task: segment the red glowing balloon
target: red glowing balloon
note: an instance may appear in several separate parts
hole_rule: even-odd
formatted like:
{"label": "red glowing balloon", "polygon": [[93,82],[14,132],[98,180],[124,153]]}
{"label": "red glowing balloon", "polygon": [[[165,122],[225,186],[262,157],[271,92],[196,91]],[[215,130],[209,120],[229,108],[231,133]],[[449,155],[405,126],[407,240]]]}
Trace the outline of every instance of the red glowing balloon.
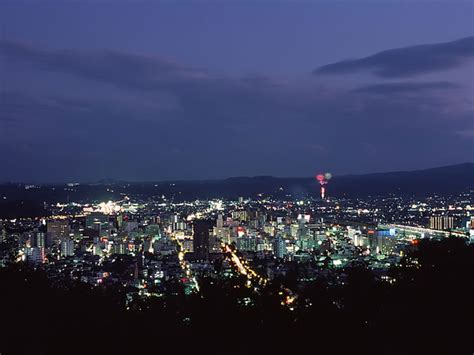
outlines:
{"label": "red glowing balloon", "polygon": [[325,178],[323,174],[320,174],[316,176],[316,179],[319,181],[323,181]]}

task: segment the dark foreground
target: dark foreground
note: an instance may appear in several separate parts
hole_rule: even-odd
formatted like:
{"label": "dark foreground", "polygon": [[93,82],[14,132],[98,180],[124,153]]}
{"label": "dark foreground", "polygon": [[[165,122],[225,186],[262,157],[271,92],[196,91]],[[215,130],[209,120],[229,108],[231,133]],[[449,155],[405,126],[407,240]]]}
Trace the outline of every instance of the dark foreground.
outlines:
{"label": "dark foreground", "polygon": [[257,295],[252,296],[253,306],[243,305],[238,301],[248,292],[237,287],[239,280],[220,282],[203,279],[200,294],[185,296],[183,292],[132,303],[126,311],[123,291],[110,289],[92,289],[82,283],[52,287],[43,273],[19,264],[0,269],[0,351],[2,355],[19,354],[299,354],[472,354],[474,350],[473,334],[474,304],[474,248],[457,239],[448,239],[441,242],[422,242],[414,255],[421,266],[405,265],[390,271],[396,282],[392,283],[377,281],[371,271],[361,268],[348,270],[348,283],[341,287],[333,287],[320,283],[312,283],[299,290],[299,296],[293,310],[281,305],[277,295],[282,283],[291,283],[295,280],[277,280]]}

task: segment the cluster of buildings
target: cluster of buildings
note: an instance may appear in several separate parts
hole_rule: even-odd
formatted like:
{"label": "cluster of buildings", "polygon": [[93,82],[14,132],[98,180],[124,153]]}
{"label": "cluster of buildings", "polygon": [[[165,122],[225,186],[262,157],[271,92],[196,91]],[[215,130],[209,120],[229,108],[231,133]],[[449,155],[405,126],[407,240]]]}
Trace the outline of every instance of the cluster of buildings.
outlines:
{"label": "cluster of buildings", "polygon": [[26,262],[46,270],[51,279],[63,284],[69,280],[85,282],[95,286],[125,287],[130,289],[130,294],[159,296],[166,292],[176,292],[183,288],[187,293],[199,290],[199,276],[230,277],[234,274],[256,273],[267,279],[284,274],[290,265],[297,263],[305,266],[307,278],[316,278],[317,274],[363,262],[373,268],[387,268],[400,260],[408,248],[413,248],[419,238],[439,238],[454,235],[474,242],[474,218],[469,204],[462,198],[450,205],[435,203],[433,207],[426,201],[404,201],[398,198],[389,198],[378,200],[287,201],[263,199],[229,201],[221,200],[182,202],[139,200],[132,204],[129,198],[123,201],[84,205],[68,204],[51,206],[52,216],[45,218],[2,221],[0,229],[0,244],[10,246],[0,250],[1,265],[5,265],[9,257],[12,262]]}

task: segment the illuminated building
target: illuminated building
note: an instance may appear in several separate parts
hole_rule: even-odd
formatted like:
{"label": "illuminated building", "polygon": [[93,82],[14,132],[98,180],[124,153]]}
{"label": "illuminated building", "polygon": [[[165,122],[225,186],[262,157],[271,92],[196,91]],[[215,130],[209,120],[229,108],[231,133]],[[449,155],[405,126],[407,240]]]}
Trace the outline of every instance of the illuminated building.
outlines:
{"label": "illuminated building", "polygon": [[221,245],[219,239],[215,236],[209,236],[209,252],[212,253],[220,253],[221,251]]}
{"label": "illuminated building", "polygon": [[431,216],[429,225],[430,229],[443,230],[449,230],[454,228],[454,218],[450,216]]}
{"label": "illuminated building", "polygon": [[0,243],[3,243],[6,239],[6,230],[2,227],[4,226],[0,225]]}
{"label": "illuminated building", "polygon": [[66,239],[62,239],[61,244],[61,256],[64,257],[73,256],[74,254],[74,242],[73,240],[69,238],[64,238]]}
{"label": "illuminated building", "polygon": [[112,254],[126,254],[127,252],[126,244],[122,242],[114,242],[113,246],[112,247]]}
{"label": "illuminated building", "polygon": [[35,264],[40,263],[44,263],[45,259],[45,249],[42,247],[33,247],[27,249],[27,260],[30,262]]}
{"label": "illuminated building", "polygon": [[221,241],[225,243],[230,243],[230,231],[228,227],[224,227],[224,222],[222,214],[219,214],[217,219],[216,221],[216,225],[213,229],[213,237],[214,235],[217,239],[217,243]]}
{"label": "illuminated building", "polygon": [[283,258],[286,254],[286,244],[284,239],[279,235],[278,234],[275,238],[273,245],[273,252],[276,258]]}
{"label": "illuminated building", "polygon": [[123,223],[123,216],[120,214],[118,214],[115,218],[116,227],[120,229],[122,227]]}
{"label": "illuminated building", "polygon": [[109,217],[106,215],[102,213],[97,212],[93,212],[86,216],[86,228],[98,230],[100,234],[102,234],[108,230],[109,226]]}
{"label": "illuminated building", "polygon": [[123,224],[123,230],[129,233],[130,233],[138,228],[138,222],[134,221],[125,221]]}
{"label": "illuminated building", "polygon": [[216,222],[216,226],[219,230],[220,227],[220,229],[224,227],[224,223],[222,214],[219,214]]}
{"label": "illuminated building", "polygon": [[182,248],[183,252],[188,253],[192,253],[194,251],[193,246],[193,240],[187,238],[182,241]]}
{"label": "illuminated building", "polygon": [[376,254],[383,254],[388,255],[392,254],[395,250],[396,246],[396,241],[395,232],[392,230],[380,230],[375,233],[369,235],[369,241],[372,252]]}
{"label": "illuminated building", "polygon": [[29,237],[29,242],[31,247],[43,248],[45,247],[46,237],[45,239],[45,234],[40,232],[34,232],[36,233],[32,233]]}
{"label": "illuminated building", "polygon": [[257,247],[257,242],[255,238],[248,236],[244,236],[237,238],[237,247],[239,250],[248,251],[255,251]]}
{"label": "illuminated building", "polygon": [[213,234],[218,240],[223,242],[226,243],[230,243],[231,241],[230,234],[230,229],[227,227],[217,228],[219,227],[214,227],[213,230]]}
{"label": "illuminated building", "polygon": [[50,241],[54,241],[68,236],[70,232],[70,228],[69,223],[67,220],[59,220],[55,221],[51,220],[52,221],[47,221],[47,226],[46,224],[48,240]]}
{"label": "illuminated building", "polygon": [[180,218],[180,217],[176,214],[171,217],[171,227],[173,231],[184,230],[186,229],[186,225],[185,221]]}
{"label": "illuminated building", "polygon": [[234,220],[238,220],[244,222],[248,220],[248,214],[246,210],[238,210],[232,212],[232,217]]}
{"label": "illuminated building", "polygon": [[152,237],[156,238],[160,238],[161,236],[161,231],[160,226],[155,224],[150,224],[152,225],[148,225],[145,229],[146,234]]}
{"label": "illuminated building", "polygon": [[470,239],[469,240],[471,244],[474,244],[474,217],[471,217],[470,223],[469,236]]}

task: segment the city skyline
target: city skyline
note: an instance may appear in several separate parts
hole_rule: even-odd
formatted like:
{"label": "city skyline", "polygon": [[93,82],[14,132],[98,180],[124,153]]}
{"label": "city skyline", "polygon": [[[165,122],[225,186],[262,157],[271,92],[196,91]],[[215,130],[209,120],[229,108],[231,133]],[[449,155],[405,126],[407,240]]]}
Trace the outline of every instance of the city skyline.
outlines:
{"label": "city skyline", "polygon": [[300,0],[296,1],[152,0],[0,0],[0,287],[0,355],[19,354],[219,354],[474,354],[470,323],[474,308],[467,295],[472,294],[474,259],[474,2],[461,0]]}
{"label": "city skyline", "polygon": [[270,7],[261,4],[169,3],[120,3],[112,12],[107,4],[57,2],[46,5],[5,2],[1,5],[0,72],[3,78],[0,90],[0,146],[2,150],[0,181],[56,182],[61,181],[95,181],[106,178],[136,181],[190,180],[262,175],[285,176],[311,176],[318,171],[330,171],[337,175],[421,169],[472,161],[474,145],[472,111],[474,41],[472,23],[473,4],[467,3],[352,3],[330,4],[280,3]]}

